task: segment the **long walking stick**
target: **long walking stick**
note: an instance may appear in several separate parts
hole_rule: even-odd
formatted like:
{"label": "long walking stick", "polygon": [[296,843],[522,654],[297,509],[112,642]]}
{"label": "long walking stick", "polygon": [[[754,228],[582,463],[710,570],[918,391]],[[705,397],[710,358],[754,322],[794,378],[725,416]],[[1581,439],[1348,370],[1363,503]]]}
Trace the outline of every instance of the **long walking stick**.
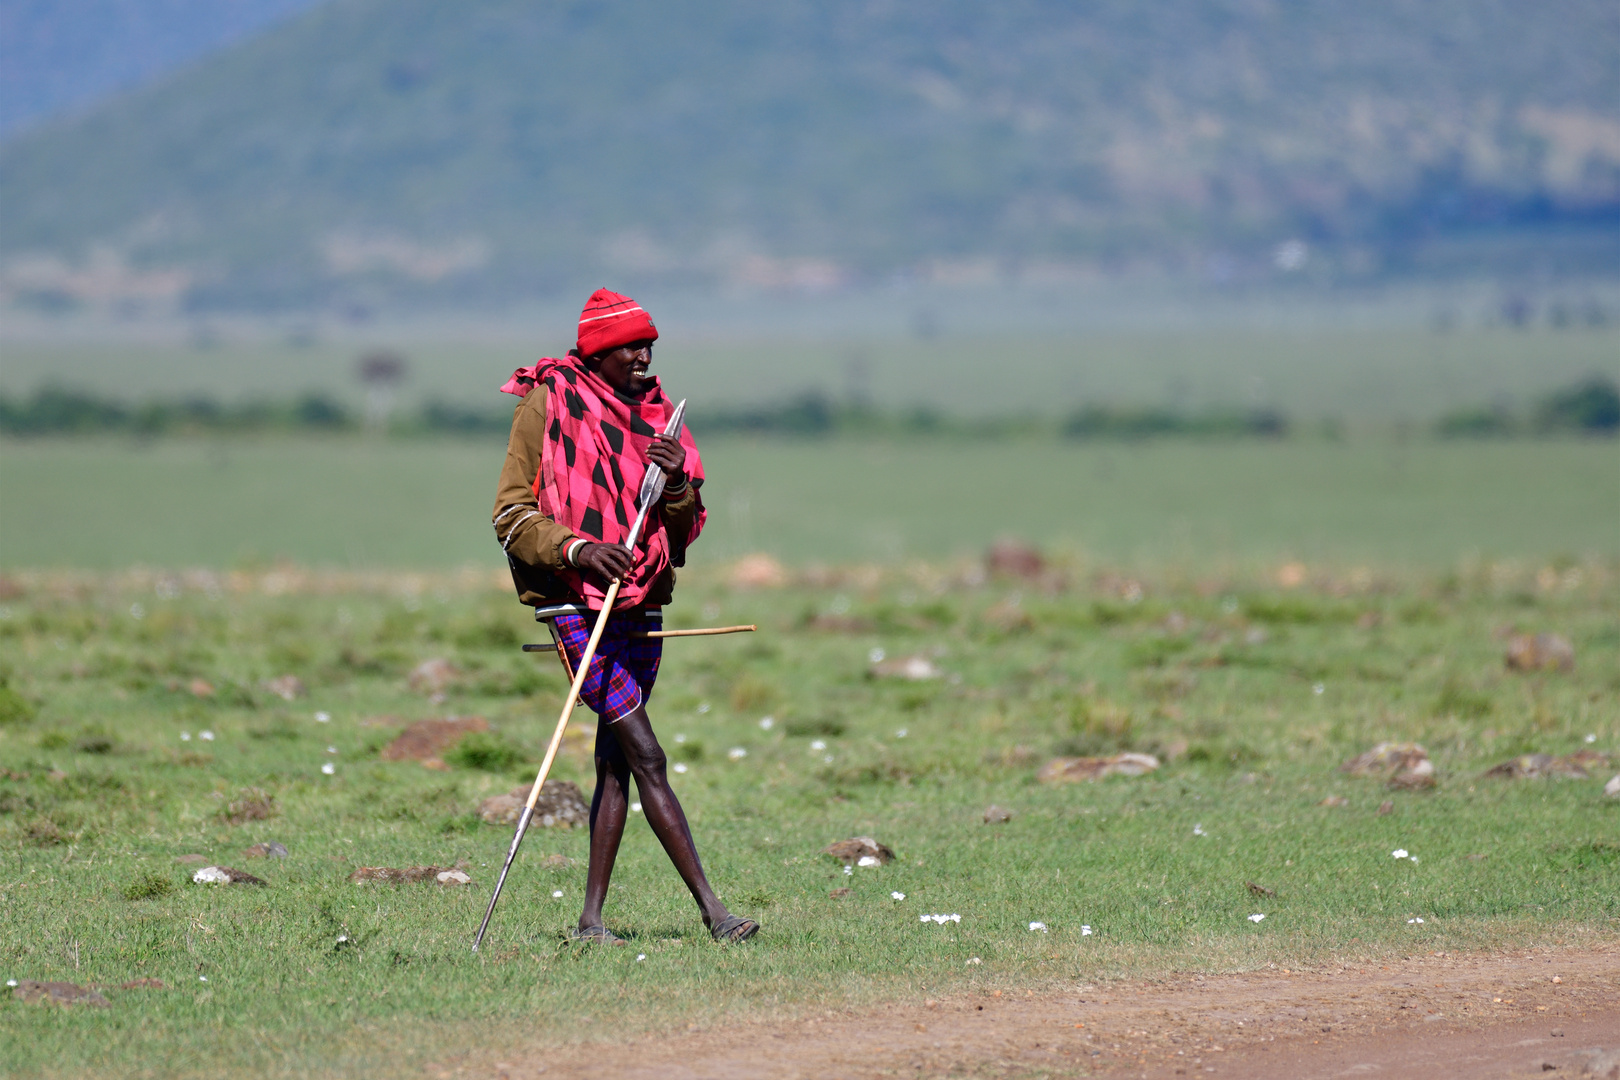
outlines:
{"label": "long walking stick", "polygon": [[[616,577],[610,584],[586,647],[575,673],[556,727],[528,798],[519,816],[514,836],[472,949],[478,951],[548,774],[622,584],[622,579]],[[650,506],[662,496],[666,478],[662,470],[649,462],[639,493],[640,506],[625,545],[633,554]],[[682,400],[676,408],[664,432],[665,436],[679,436],[686,401]]]}

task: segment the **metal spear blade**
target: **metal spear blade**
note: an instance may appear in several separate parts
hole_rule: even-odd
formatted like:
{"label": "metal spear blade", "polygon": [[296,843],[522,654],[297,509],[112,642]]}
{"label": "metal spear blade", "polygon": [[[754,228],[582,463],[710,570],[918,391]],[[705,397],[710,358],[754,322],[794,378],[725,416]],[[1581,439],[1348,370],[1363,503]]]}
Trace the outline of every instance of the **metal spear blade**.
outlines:
{"label": "metal spear blade", "polygon": [[[649,509],[662,495],[667,479],[662,469],[649,464],[640,487],[638,512],[624,546],[633,552],[638,541]],[[673,412],[663,434],[668,437],[676,437],[680,432],[687,400],[683,398]]]}

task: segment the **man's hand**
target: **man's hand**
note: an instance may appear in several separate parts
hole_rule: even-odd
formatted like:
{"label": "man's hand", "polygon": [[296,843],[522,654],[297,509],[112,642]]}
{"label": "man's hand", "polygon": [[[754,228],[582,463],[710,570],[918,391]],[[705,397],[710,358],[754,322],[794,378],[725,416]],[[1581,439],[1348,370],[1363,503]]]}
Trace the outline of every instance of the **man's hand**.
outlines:
{"label": "man's hand", "polygon": [[684,479],[685,450],[677,438],[658,434],[649,446],[648,455],[650,461],[664,471],[668,483],[676,484]]}
{"label": "man's hand", "polygon": [[574,556],[574,561],[582,569],[595,573],[605,580],[610,581],[615,578],[621,578],[628,574],[633,564],[632,554],[620,544],[587,543]]}

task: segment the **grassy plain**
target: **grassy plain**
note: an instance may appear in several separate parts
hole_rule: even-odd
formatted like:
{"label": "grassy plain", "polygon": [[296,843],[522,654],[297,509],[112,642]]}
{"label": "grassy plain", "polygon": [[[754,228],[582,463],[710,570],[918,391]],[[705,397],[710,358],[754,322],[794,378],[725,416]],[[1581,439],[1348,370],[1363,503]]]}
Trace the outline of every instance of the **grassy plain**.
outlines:
{"label": "grassy plain", "polygon": [[[480,797],[516,783],[526,763],[438,772],[377,756],[399,722],[449,713],[486,715],[517,759],[536,757],[564,686],[551,661],[517,651],[537,630],[489,573],[367,578],[292,572],[9,576],[0,617],[0,660],[11,685],[0,744],[0,967],[6,976],[103,984],[159,977],[168,990],[109,990],[110,1010],[0,1006],[0,1058],[18,1075],[398,1075],[476,1047],[642,1031],[976,988],[1041,986],[1173,970],[1215,970],[1554,941],[1612,940],[1620,928],[1620,802],[1602,798],[1602,781],[1500,781],[1481,772],[1521,751],[1620,751],[1620,565],[1607,561],[1488,563],[1433,576],[1315,570],[1294,590],[1258,574],[1166,571],[1132,580],[1070,564],[1051,582],[984,581],[945,565],[820,573],[780,589],[738,591],[719,567],[688,574],[674,623],[758,621],[758,636],[671,642],[652,711],[670,754],[689,768],[674,779],[718,889],[766,928],[748,947],[713,947],[650,832],[633,819],[609,903],[609,923],[632,939],[629,949],[571,950],[558,936],[577,914],[584,868],[541,868],[543,855],[584,856],[584,830],[532,832],[482,957],[467,949],[510,831],[472,816]],[[1033,772],[1053,752],[1177,749],[1186,750],[1152,776],[1057,788],[1037,784]],[[1439,767],[1436,790],[1398,791],[1335,771],[1342,760],[1383,738],[1422,740]],[[1571,674],[1506,673],[1498,627],[1564,632],[1579,653]],[[357,886],[345,879],[358,865],[448,864],[468,859],[473,888]],[[897,862],[848,874],[819,848],[864,833],[893,845]],[[870,678],[871,651],[932,657],[946,677],[919,683]],[[439,705],[409,691],[405,673],[427,657],[449,658],[462,672]],[[257,872],[269,887],[192,885],[185,852]],[[274,797],[274,817],[231,825],[228,807],[250,787]],[[263,679],[295,673],[309,692],[290,704],[264,690]],[[275,838],[291,857],[243,862],[243,848]],[[587,781],[581,743],[564,754],[560,776]],[[1013,811],[1006,825],[981,823],[990,802]],[[960,914],[960,923],[919,923],[926,913]]]}
{"label": "grassy plain", "polygon": [[[1611,557],[1620,553],[1620,456],[1613,441],[1440,443],[1297,438],[1280,443],[1071,444],[1054,441],[794,441],[703,440],[710,524],[690,557],[701,567],[763,549],[794,563],[936,559],[975,554],[998,535],[1009,533],[1111,565],[1214,567],[1292,559],[1385,567],[1447,567],[1462,557]],[[279,561],[355,570],[504,565],[487,524],[503,446],[499,440],[336,440],[0,441],[0,568],[232,567]]]}

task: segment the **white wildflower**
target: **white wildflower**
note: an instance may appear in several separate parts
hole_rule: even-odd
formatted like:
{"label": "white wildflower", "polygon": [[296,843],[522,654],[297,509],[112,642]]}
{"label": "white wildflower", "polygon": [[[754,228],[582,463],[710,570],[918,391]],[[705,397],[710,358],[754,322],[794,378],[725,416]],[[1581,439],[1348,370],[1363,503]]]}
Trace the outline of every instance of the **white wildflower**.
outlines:
{"label": "white wildflower", "polygon": [[1194,825],[1193,831],[1193,835],[1198,836],[1205,836],[1209,835],[1203,830],[1201,823]]}
{"label": "white wildflower", "polygon": [[329,745],[326,749],[327,754],[335,754],[338,752],[335,745]]}
{"label": "white wildflower", "polygon": [[697,707],[696,711],[700,714],[707,714],[711,709],[710,703],[706,702],[702,702]]}
{"label": "white wildflower", "polygon": [[763,730],[770,731],[774,726],[774,717],[770,716],[765,716],[758,722],[758,726]]}
{"label": "white wildflower", "polygon": [[629,808],[631,812],[639,813],[642,812],[642,805],[639,801],[631,803]]}
{"label": "white wildflower", "polygon": [[562,890],[554,890],[552,894],[553,898],[562,898],[564,894]]}
{"label": "white wildflower", "polygon": [[1410,925],[1419,924],[1419,925],[1424,924],[1424,919],[1420,917],[1415,917],[1417,918],[1408,919],[1406,924]]}
{"label": "white wildflower", "polygon": [[1393,858],[1398,859],[1396,860],[1410,858],[1408,851],[1402,848],[1398,848],[1391,853]]}
{"label": "white wildflower", "polygon": [[209,981],[206,976],[199,976],[199,981],[205,983]]}
{"label": "white wildflower", "polygon": [[733,761],[738,761],[747,756],[747,750],[742,747],[733,747],[728,752],[728,758]]}
{"label": "white wildflower", "polygon": [[1045,923],[1040,921],[1031,921],[1028,925],[1029,931],[1037,931],[1045,933],[1048,929]]}
{"label": "white wildflower", "polygon": [[680,744],[684,744],[687,740],[687,735],[684,733],[677,733],[674,738],[675,743]]}
{"label": "white wildflower", "polygon": [[906,893],[897,891],[891,891],[891,898],[896,901],[904,901]]}
{"label": "white wildflower", "polygon": [[325,775],[330,776],[335,774],[336,769],[334,763],[330,762],[326,762],[321,767],[321,772]]}
{"label": "white wildflower", "polygon": [[869,653],[869,662],[875,664],[884,660],[886,655],[885,651],[880,647],[873,647]]}
{"label": "white wildflower", "polygon": [[973,966],[982,964],[980,957],[971,957],[966,961],[966,965]]}
{"label": "white wildflower", "polygon": [[191,741],[191,733],[187,731],[183,731],[180,735],[181,741]]}
{"label": "white wildflower", "polygon": [[905,738],[908,734],[908,728],[901,728],[896,731],[896,738]]}
{"label": "white wildflower", "polygon": [[9,987],[15,987],[18,985],[18,981],[14,979],[9,979],[6,984]]}
{"label": "white wildflower", "polygon": [[1089,925],[1082,925],[1081,930],[1082,936],[1091,936],[1093,933],[1093,928]]}
{"label": "white wildflower", "polygon": [[642,953],[637,955],[636,960],[637,962],[641,962],[646,960],[646,954]]}
{"label": "white wildflower", "polygon": [[1584,738],[1584,742],[1590,744],[1594,743],[1598,740],[1596,734],[1587,734]]}
{"label": "white wildflower", "polygon": [[824,750],[826,747],[826,741],[818,739],[809,744],[812,750]]}
{"label": "white wildflower", "polygon": [[690,770],[685,763],[676,763],[673,767],[674,771],[679,774],[684,774]]}
{"label": "white wildflower", "polygon": [[1325,692],[1325,684],[1318,682],[1313,685],[1312,690],[1313,694],[1319,696]]}
{"label": "white wildflower", "polygon": [[205,730],[199,733],[199,738],[205,741],[214,741],[216,735],[210,730]]}
{"label": "white wildflower", "polygon": [[330,714],[324,711],[318,711],[314,713],[315,722],[326,723],[330,722],[331,718]]}
{"label": "white wildflower", "polygon": [[827,764],[831,764],[834,760],[833,756],[829,754],[824,756],[822,761]]}
{"label": "white wildflower", "polygon": [[1248,920],[1254,923],[1258,923],[1264,920],[1266,916],[1262,913],[1256,913],[1248,916]]}
{"label": "white wildflower", "polygon": [[843,871],[846,876],[850,876],[853,875],[853,865],[847,864],[843,867]]}

